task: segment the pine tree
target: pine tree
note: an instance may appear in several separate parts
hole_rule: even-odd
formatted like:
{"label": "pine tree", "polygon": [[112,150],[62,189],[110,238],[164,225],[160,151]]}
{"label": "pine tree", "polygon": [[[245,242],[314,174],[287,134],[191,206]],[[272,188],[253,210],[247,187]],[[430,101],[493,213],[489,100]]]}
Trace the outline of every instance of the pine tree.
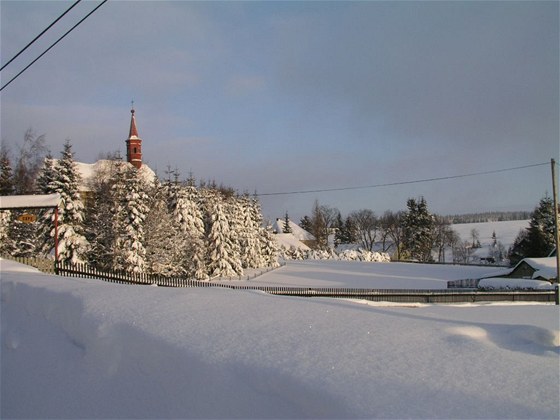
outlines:
{"label": "pine tree", "polygon": [[[42,209],[39,211],[38,224],[38,245],[39,251],[43,254],[48,255],[53,248],[55,235],[54,228],[55,218],[53,209]],[[55,164],[56,162],[49,152],[43,161],[43,165],[38,175],[36,183],[40,193],[45,194],[50,194],[58,192],[58,185],[56,181],[57,174],[55,168]]]}
{"label": "pine tree", "polygon": [[[13,176],[11,164],[7,147],[2,143],[0,150],[0,196],[6,196],[14,194]],[[8,210],[4,211],[0,211],[0,254],[11,254],[14,249],[14,243],[10,235],[10,226],[12,219],[12,212]]]}
{"label": "pine tree", "polygon": [[138,175],[138,170],[131,165],[125,165],[122,184],[117,182],[113,187],[113,191],[115,195],[114,205],[116,241],[114,248],[114,269],[137,273],[142,273],[145,269],[145,264],[146,252],[144,243],[145,239],[144,223],[149,209],[147,205],[148,199],[143,182]]}
{"label": "pine tree", "polygon": [[554,206],[553,201],[550,197],[546,196],[540,200],[539,204],[532,213],[529,227],[518,235],[509,253],[510,263],[515,264],[524,258],[531,257],[544,257],[548,256],[555,246],[554,231]]}
{"label": "pine tree", "polygon": [[431,252],[434,245],[435,235],[435,217],[429,213],[424,197],[420,197],[418,201],[412,198],[407,201],[407,206],[408,210],[403,219],[404,240],[403,245],[410,258],[425,262],[433,260]]}
{"label": "pine tree", "polygon": [[305,215],[300,221],[300,222],[299,226],[307,232],[311,233],[311,229],[312,229],[311,225],[311,221],[309,217],[309,216]]}
{"label": "pine tree", "polygon": [[174,184],[168,183],[165,188],[168,205],[176,225],[184,238],[184,251],[186,258],[183,267],[189,277],[193,277],[199,280],[207,280],[208,276],[206,264],[206,254],[205,231],[203,213],[201,209],[200,198],[197,189],[191,185],[184,187]]}
{"label": "pine tree", "polygon": [[156,178],[149,194],[149,211],[146,217],[145,226],[146,271],[150,274],[156,274],[166,276],[186,275],[185,264],[186,237],[179,231],[179,226],[175,224],[171,213],[168,207],[166,198],[166,188],[162,186]]}
{"label": "pine tree", "polygon": [[260,216],[247,194],[236,199],[239,207],[241,218],[237,234],[241,248],[241,259],[243,268],[255,268],[262,267],[265,263],[262,255],[260,239],[261,231],[261,221]]}
{"label": "pine tree", "polygon": [[234,244],[232,240],[230,229],[230,225],[228,221],[224,202],[220,193],[217,190],[207,191],[206,201],[207,223],[208,236],[208,270],[211,277],[231,277],[243,274],[240,262],[238,258],[235,254]]}
{"label": "pine tree", "polygon": [[14,248],[14,244],[10,235],[10,225],[12,218],[11,211],[6,210],[4,211],[0,211],[0,255],[7,255],[11,254]]}
{"label": "pine tree", "polygon": [[58,224],[59,260],[62,262],[66,262],[75,264],[84,262],[88,251],[89,245],[84,235],[84,206],[79,191],[80,177],[74,161],[71,143],[67,139],[62,153],[62,157],[55,166],[54,171],[54,178],[52,185],[55,192],[59,193],[61,198],[59,208]]}
{"label": "pine tree", "polygon": [[285,216],[283,229],[283,233],[290,234],[288,233],[292,233],[292,227],[291,229],[288,213],[286,210]]}
{"label": "pine tree", "polygon": [[116,242],[115,217],[113,211],[116,207],[115,201],[116,196],[113,192],[113,185],[117,184],[124,185],[124,163],[119,159],[105,161],[98,168],[91,181],[91,197],[85,213],[85,221],[86,237],[91,246],[88,255],[88,260],[90,264],[100,270],[113,270],[114,246]]}
{"label": "pine tree", "polygon": [[344,243],[348,243],[347,240],[347,234],[345,230],[344,223],[342,219],[341,213],[339,212],[336,219],[335,224],[335,247],[339,247],[337,246]]}
{"label": "pine tree", "polygon": [[0,148],[0,196],[6,196],[14,194],[14,187],[13,172],[9,155],[7,148],[3,144]]}
{"label": "pine tree", "polygon": [[255,226],[258,226],[259,236],[260,250],[263,266],[275,268],[279,266],[278,260],[279,250],[273,234],[272,226],[269,224],[265,227],[263,224],[263,218],[260,203],[255,196],[251,201],[252,212],[255,223]]}

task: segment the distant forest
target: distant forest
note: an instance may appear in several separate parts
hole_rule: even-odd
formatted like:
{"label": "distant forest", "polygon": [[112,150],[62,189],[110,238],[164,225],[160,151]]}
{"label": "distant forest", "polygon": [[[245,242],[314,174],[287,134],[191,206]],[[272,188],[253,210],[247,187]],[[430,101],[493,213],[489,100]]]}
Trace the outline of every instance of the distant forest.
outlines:
{"label": "distant forest", "polygon": [[452,224],[475,223],[479,223],[501,221],[523,220],[527,220],[531,218],[531,211],[507,211],[505,212],[493,212],[473,213],[457,215],[450,215],[446,217]]}

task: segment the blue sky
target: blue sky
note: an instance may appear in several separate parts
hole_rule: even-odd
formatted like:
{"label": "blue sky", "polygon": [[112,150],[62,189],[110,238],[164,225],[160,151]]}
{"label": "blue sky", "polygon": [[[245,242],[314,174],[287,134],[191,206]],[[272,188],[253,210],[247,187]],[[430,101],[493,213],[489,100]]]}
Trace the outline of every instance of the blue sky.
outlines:
{"label": "blue sky", "polygon": [[[548,162],[559,155],[559,2],[338,2],[269,2],[119,1],[111,0],[1,93],[1,137],[15,149],[29,127],[46,136],[50,149],[57,156],[66,138],[71,138],[78,161],[94,162],[100,154],[124,149],[130,121],[130,101],[134,99],[145,162],[163,177],[168,164],[186,177],[191,171],[197,179],[214,179],[238,190],[261,193],[353,187],[448,176]],[[282,217],[287,210],[295,221],[311,211],[314,201],[341,209],[343,214],[367,207],[377,212],[404,209],[408,197],[425,196],[432,211],[443,214],[493,210],[533,209],[544,194],[552,191],[549,165],[498,174],[382,188],[261,197],[265,217]],[[68,1],[0,1],[2,64],[71,5]],[[32,47],[1,73],[3,84],[100,2],[83,1]]]}

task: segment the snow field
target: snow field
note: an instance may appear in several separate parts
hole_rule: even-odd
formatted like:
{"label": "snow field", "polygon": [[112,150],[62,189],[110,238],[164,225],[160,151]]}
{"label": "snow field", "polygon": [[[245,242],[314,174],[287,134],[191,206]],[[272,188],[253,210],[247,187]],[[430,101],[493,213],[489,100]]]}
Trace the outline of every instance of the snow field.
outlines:
{"label": "snow field", "polygon": [[[1,264],[2,358],[1,417],[142,418],[557,418],[559,410],[558,333],[558,307],[551,305],[515,305],[386,307],[329,299],[309,299],[274,296],[255,291],[238,291],[216,288],[183,289],[114,285],[94,280],[46,276],[2,259]],[[362,263],[296,264],[289,281],[317,282],[335,267],[342,267],[332,275],[340,281],[363,278]],[[387,275],[394,266],[396,279],[412,269],[387,264],[371,264],[370,273],[380,269]],[[433,281],[439,267],[405,264]],[[258,278],[282,283],[281,272],[290,272],[290,265]]]}

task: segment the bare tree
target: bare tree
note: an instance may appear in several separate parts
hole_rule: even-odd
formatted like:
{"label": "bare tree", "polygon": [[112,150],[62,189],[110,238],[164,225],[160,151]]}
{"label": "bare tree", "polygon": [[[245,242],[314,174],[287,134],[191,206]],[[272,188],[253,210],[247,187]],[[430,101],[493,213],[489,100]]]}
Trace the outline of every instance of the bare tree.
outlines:
{"label": "bare tree", "polygon": [[404,230],[402,221],[405,212],[401,211],[394,213],[391,211],[386,211],[383,217],[385,229],[388,231],[388,234],[392,241],[395,248],[395,255],[397,260],[400,260],[403,241],[404,235]]}
{"label": "bare tree", "polygon": [[336,226],[337,217],[339,213],[338,209],[319,204],[318,200],[316,199],[310,219],[310,232],[315,236],[318,249],[328,249],[328,239],[331,232]]}
{"label": "bare tree", "polygon": [[480,247],[480,240],[479,242],[480,235],[478,230],[474,228],[470,230],[470,236],[472,240],[472,248],[475,248]]}
{"label": "bare tree", "polygon": [[376,241],[379,228],[379,221],[372,210],[368,209],[363,209],[351,213],[349,217],[353,220],[359,240],[361,246],[368,251],[373,251],[373,247]]}
{"label": "bare tree", "polygon": [[42,166],[43,159],[47,151],[45,134],[37,136],[33,130],[30,128],[25,132],[23,144],[19,149],[19,153],[16,160],[14,175],[14,185],[16,194],[29,194],[35,192],[35,180]]}
{"label": "bare tree", "polygon": [[438,253],[438,262],[445,262],[445,248],[452,245],[454,241],[454,232],[451,227],[449,220],[443,217],[437,216],[436,215],[435,237],[435,246]]}

